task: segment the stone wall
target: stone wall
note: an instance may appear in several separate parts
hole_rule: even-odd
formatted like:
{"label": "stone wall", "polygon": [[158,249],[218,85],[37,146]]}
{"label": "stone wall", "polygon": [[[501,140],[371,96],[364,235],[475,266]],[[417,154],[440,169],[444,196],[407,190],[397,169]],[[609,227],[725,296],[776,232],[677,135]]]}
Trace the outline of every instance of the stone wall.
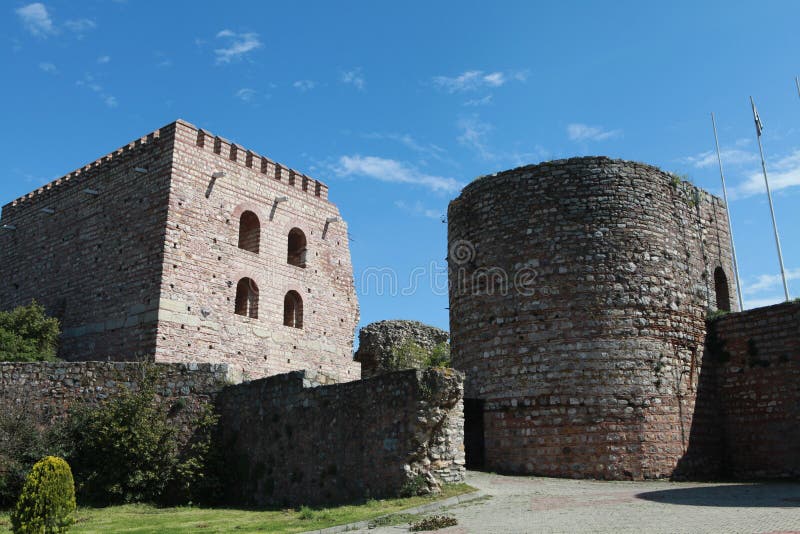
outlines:
{"label": "stone wall", "polygon": [[433,490],[442,482],[459,482],[464,478],[462,402],[463,375],[451,370],[407,371],[395,372],[364,380],[329,386],[319,386],[305,373],[299,372],[263,379],[224,389],[218,400],[223,432],[221,443],[231,480],[230,502],[242,505],[288,505],[342,502],[395,495],[406,485],[416,480]]}
{"label": "stone wall", "polygon": [[482,410],[484,461],[488,469],[531,474],[608,479],[669,477],[686,450],[694,405],[694,392],[702,360],[707,310],[719,306],[736,308],[735,291],[727,287],[723,278],[732,280],[726,208],[720,200],[649,165],[597,157],[585,157],[528,166],[476,179],[448,207],[448,227],[452,364],[466,374],[465,402]]}
{"label": "stone wall", "polygon": [[800,477],[800,303],[792,302],[747,311],[717,318],[710,323],[706,359],[697,396],[697,408],[686,464],[686,473],[744,479]]}
{"label": "stone wall", "polygon": [[[325,184],[185,122],[178,120],[3,207],[0,236],[0,310],[39,300],[64,326],[58,356],[68,360],[144,360],[164,362],[229,363],[254,378],[299,369],[315,369],[348,381],[360,378],[360,366],[351,358],[358,313],[346,224],[329,198]],[[258,314],[236,315],[237,287],[246,278],[257,291]],[[304,266],[288,264],[288,234],[294,228],[305,233]],[[240,248],[240,219],[247,211],[255,215],[257,232],[248,246],[258,252]],[[296,296],[303,324],[285,326],[285,299],[290,290]]]}
{"label": "stone wall", "polygon": [[388,320],[372,323],[362,328],[359,333],[359,347],[355,355],[355,360],[361,364],[361,377],[366,378],[394,370],[395,351],[409,340],[424,349],[430,350],[442,343],[446,343],[450,335],[446,331],[417,321],[401,320]]}
{"label": "stone wall", "polygon": [[122,388],[137,390],[148,376],[153,378],[157,395],[164,402],[175,408],[169,411],[182,436],[188,438],[194,429],[192,425],[204,404],[213,403],[217,393],[225,386],[241,381],[241,374],[227,365],[201,364],[146,364],[135,362],[87,362],[19,363],[0,362],[0,409],[5,413],[25,413],[31,415],[36,422],[45,426],[65,417],[71,408],[84,403],[95,404],[114,397]]}

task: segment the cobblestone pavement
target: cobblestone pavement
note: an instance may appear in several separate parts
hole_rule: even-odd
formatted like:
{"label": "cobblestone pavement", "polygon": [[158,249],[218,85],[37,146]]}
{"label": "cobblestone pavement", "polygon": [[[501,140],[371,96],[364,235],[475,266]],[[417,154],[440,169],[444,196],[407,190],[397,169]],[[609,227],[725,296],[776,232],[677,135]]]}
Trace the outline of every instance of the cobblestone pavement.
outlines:
{"label": "cobblestone pavement", "polygon": [[[462,504],[437,513],[446,513],[458,518],[458,526],[436,531],[441,534],[487,533],[589,532],[630,533],[757,533],[761,534],[800,533],[800,483],[681,483],[661,481],[635,482],[608,482],[530,477],[501,476],[487,473],[468,472],[467,482],[489,494],[490,498]],[[376,534],[396,534],[407,530],[408,525],[361,531]]]}

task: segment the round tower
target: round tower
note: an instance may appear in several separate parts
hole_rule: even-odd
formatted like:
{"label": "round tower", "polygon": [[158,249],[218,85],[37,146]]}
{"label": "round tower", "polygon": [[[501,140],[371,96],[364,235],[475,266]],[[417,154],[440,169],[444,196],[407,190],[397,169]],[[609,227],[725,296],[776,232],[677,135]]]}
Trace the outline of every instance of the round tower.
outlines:
{"label": "round tower", "polygon": [[466,373],[465,403],[467,463],[499,471],[557,476],[627,479],[670,476],[686,450],[703,351],[707,311],[736,308],[732,274],[726,208],[719,199],[653,166],[601,157],[584,157],[527,166],[479,178],[467,186],[448,209],[451,343],[454,367]]}

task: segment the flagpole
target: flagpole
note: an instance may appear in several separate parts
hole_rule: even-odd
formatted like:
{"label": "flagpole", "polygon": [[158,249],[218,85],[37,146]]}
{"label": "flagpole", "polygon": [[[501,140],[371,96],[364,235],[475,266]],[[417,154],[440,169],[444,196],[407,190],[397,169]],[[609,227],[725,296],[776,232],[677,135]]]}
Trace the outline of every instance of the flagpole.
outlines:
{"label": "flagpole", "polygon": [[711,116],[714,135],[719,167],[725,205],[728,211],[727,215],[732,256],[733,266],[735,275],[738,299],[739,299],[739,307],[740,311],[744,309],[744,305],[739,274],[737,258],[734,242],[732,227],[730,206],[729,206],[726,186],[723,169],[714,113],[712,111]]}
{"label": "flagpole", "polygon": [[757,133],[757,138],[761,159],[763,175],[764,175],[769,205],[773,226],[781,273],[786,301],[790,301],[788,286],[786,278],[780,242],[771,193],[769,185],[762,144],[761,139],[762,125],[755,106],[752,96],[750,97]]}

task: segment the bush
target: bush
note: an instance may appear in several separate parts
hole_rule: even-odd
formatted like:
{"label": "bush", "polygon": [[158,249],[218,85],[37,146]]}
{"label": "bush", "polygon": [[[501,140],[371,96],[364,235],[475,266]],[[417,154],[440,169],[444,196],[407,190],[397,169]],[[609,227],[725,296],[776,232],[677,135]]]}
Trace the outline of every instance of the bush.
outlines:
{"label": "bush", "polygon": [[394,348],[392,354],[392,360],[390,364],[391,370],[397,370],[413,368],[424,369],[432,367],[450,367],[450,347],[447,342],[441,343],[431,349],[427,349],[410,339],[408,339],[400,345]]}
{"label": "bush", "polygon": [[152,375],[143,380],[141,389],[135,392],[127,390],[100,405],[79,408],[70,415],[68,432],[74,447],[69,459],[75,468],[78,494],[80,501],[98,505],[144,502],[178,504],[188,502],[203,489],[213,487],[213,483],[206,476],[206,464],[211,451],[211,431],[216,423],[216,417],[207,406],[193,424],[197,427],[195,438],[185,447],[185,454],[180,454],[180,440],[166,405],[157,400]]}
{"label": "bush", "polygon": [[74,521],[72,515],[76,508],[74,483],[70,466],[62,458],[47,456],[35,464],[28,475],[16,506],[10,517],[14,534],[46,534],[66,532]]}
{"label": "bush", "polygon": [[27,409],[24,405],[14,410],[3,410],[0,414],[0,509],[13,506],[21,491],[27,474],[35,463],[40,459],[49,455],[63,456],[65,452],[65,446],[60,425],[55,425],[46,430],[41,430],[31,416]]}
{"label": "bush", "polygon": [[11,311],[0,312],[0,361],[26,362],[37,361],[55,361],[57,342],[60,333],[60,325],[58,319],[47,317],[44,307],[32,301],[30,305],[18,307]]}

